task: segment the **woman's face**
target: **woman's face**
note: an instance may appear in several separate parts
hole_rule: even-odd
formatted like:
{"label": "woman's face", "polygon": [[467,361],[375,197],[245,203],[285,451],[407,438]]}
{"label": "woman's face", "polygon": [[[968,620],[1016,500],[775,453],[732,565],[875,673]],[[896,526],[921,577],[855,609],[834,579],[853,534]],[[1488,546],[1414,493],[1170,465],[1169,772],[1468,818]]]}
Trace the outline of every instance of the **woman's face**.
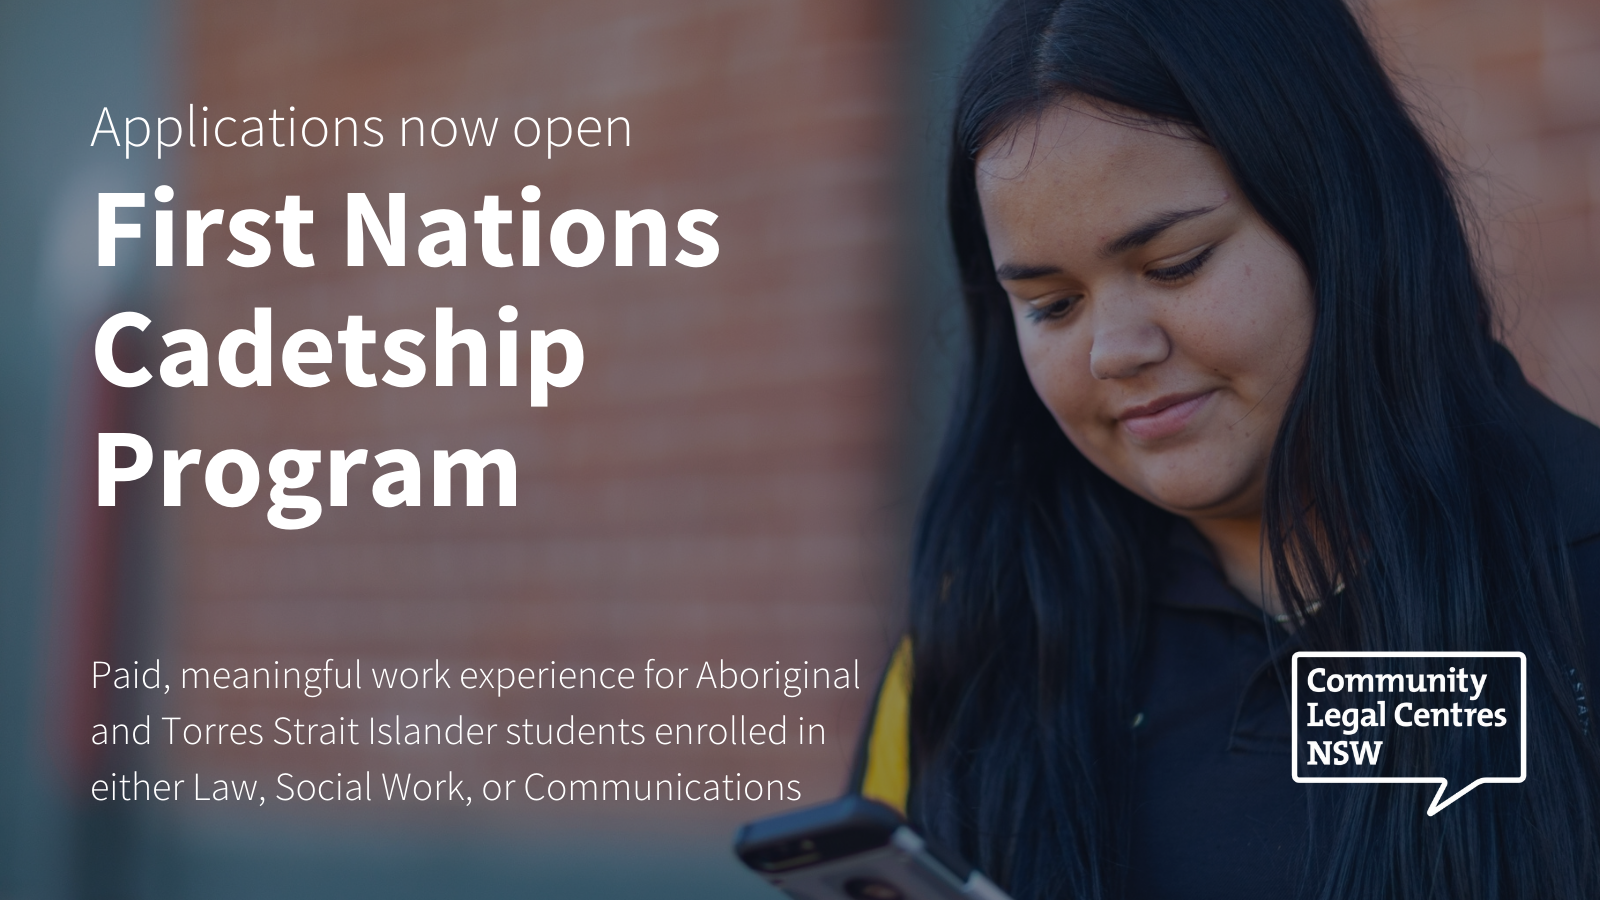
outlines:
{"label": "woman's face", "polygon": [[1034,388],[1072,443],[1107,475],[1158,506],[1189,518],[1251,518],[1260,515],[1269,452],[1309,347],[1313,315],[1309,285],[1300,260],[1250,206],[1211,147],[1169,129],[1136,127],[1111,121],[1086,104],[1064,103],[1011,130],[987,146],[977,159],[977,185],[998,279],[1009,295],[1022,357]]}

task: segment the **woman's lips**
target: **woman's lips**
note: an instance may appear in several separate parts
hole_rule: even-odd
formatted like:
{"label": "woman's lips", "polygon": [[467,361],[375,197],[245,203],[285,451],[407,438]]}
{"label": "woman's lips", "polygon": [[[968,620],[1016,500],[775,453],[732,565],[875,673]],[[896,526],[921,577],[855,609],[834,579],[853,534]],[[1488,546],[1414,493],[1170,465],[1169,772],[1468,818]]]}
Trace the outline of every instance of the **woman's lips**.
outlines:
{"label": "woman's lips", "polygon": [[1124,412],[1119,420],[1132,436],[1143,441],[1153,441],[1173,436],[1182,431],[1193,416],[1215,392],[1206,391],[1196,394],[1175,394],[1166,396]]}

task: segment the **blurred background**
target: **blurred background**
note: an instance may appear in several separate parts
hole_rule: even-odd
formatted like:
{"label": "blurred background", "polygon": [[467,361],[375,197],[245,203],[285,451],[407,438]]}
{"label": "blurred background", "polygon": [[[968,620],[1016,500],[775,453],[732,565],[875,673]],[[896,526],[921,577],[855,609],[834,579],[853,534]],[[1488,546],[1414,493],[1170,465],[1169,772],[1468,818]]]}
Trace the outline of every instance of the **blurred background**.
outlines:
{"label": "blurred background", "polygon": [[[727,850],[737,824],[788,804],[680,802],[500,805],[94,803],[86,785],[111,773],[272,781],[279,772],[447,771],[468,784],[540,770],[568,777],[753,777],[796,779],[809,803],[841,791],[872,685],[898,630],[908,532],[958,364],[959,322],[941,221],[942,138],[955,68],[986,1],[739,0],[230,4],[137,1],[0,4],[0,100],[9,138],[0,147],[0,673],[0,897],[535,896],[769,897]],[[1589,0],[1378,0],[1358,8],[1422,118],[1461,171],[1512,346],[1532,378],[1565,407],[1600,421],[1600,7]],[[353,388],[338,374],[324,387],[227,388],[110,387],[93,369],[93,334],[111,312],[139,309],[155,322],[118,352],[155,369],[166,330],[196,328],[215,346],[258,306],[272,306],[276,341],[303,327],[334,334],[355,314],[371,329],[431,331],[435,306],[453,306],[457,327],[497,332],[500,305],[518,307],[517,329],[573,329],[586,347],[583,377],[534,411],[521,388]],[[329,449],[411,450],[507,448],[519,464],[517,507],[379,509],[367,499],[372,473],[353,477],[350,503],[302,532],[268,526],[266,491],[238,510],[210,503],[192,469],[183,507],[162,507],[155,471],[106,509],[94,505],[94,434],[137,431],[161,449],[246,450],[261,463],[283,447],[325,451],[309,494],[326,498]],[[708,269],[595,266],[492,269],[478,257],[473,226],[466,268],[343,265],[344,193],[405,191],[409,215],[440,207],[471,213],[488,193],[517,210],[524,184],[539,185],[545,223],[565,209],[715,210],[721,257]],[[365,666],[611,665],[859,665],[863,689],[802,693],[464,696],[272,692],[143,694],[90,689],[90,662],[161,659],[169,682],[178,666],[307,666],[361,657]],[[824,724],[821,746],[650,748],[94,747],[92,725],[173,716],[196,722],[361,719],[709,722],[735,714]],[[230,267],[212,240],[206,267],[95,266],[95,194],[151,189],[171,184],[174,209],[279,209],[287,193],[318,214],[304,244],[318,266]],[[217,115],[382,116],[390,137],[381,148],[172,149],[164,160],[88,147],[97,117],[184,115],[190,102]],[[520,116],[628,117],[631,147],[524,151],[506,129]],[[393,126],[403,116],[501,118],[492,149],[399,147]],[[151,227],[152,207],[122,215]]]}

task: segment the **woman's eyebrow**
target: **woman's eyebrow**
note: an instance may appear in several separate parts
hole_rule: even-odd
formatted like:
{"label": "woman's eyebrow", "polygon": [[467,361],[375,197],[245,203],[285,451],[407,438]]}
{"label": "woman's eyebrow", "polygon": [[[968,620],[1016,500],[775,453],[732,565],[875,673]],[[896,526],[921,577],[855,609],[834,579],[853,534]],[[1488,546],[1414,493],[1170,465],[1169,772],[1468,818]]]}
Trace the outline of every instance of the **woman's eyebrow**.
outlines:
{"label": "woman's eyebrow", "polygon": [[1166,212],[1156,216],[1108,243],[1099,253],[1102,258],[1112,257],[1131,249],[1143,246],[1153,240],[1163,231],[1176,224],[1208,213],[1218,208],[1220,204],[1211,206]]}
{"label": "woman's eyebrow", "polygon": [[[1160,214],[1125,233],[1107,244],[1098,254],[1103,258],[1108,258],[1149,243],[1167,229],[1177,224],[1209,213],[1219,208],[1221,204],[1211,206],[1171,211]],[[1023,281],[1061,273],[1059,267],[1047,265],[1035,265],[1008,262],[997,266],[995,272],[998,281]]]}
{"label": "woman's eyebrow", "polygon": [[1014,263],[1005,263],[996,267],[995,273],[998,281],[1022,281],[1052,275],[1059,274],[1061,270],[1057,266],[1041,265],[1033,265]]}

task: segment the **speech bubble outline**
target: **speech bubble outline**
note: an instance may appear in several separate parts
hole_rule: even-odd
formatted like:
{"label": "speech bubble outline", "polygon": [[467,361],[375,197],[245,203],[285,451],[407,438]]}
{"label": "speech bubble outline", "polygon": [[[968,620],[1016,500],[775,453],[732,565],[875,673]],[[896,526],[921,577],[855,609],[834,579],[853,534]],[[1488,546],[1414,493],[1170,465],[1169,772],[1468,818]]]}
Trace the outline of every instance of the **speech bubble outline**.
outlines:
{"label": "speech bubble outline", "polygon": [[[1520,651],[1445,651],[1437,652],[1415,651],[1301,651],[1293,654],[1291,666],[1291,776],[1296,783],[1438,783],[1439,787],[1427,811],[1430,818],[1480,785],[1490,783],[1524,783],[1527,775],[1527,699],[1526,654]],[[1440,776],[1406,776],[1387,777],[1365,776],[1301,776],[1299,772],[1298,738],[1300,711],[1298,700],[1300,662],[1301,658],[1515,658],[1519,660],[1519,774],[1515,776],[1490,776],[1480,777],[1441,802],[1441,798],[1449,786],[1449,778]]]}

